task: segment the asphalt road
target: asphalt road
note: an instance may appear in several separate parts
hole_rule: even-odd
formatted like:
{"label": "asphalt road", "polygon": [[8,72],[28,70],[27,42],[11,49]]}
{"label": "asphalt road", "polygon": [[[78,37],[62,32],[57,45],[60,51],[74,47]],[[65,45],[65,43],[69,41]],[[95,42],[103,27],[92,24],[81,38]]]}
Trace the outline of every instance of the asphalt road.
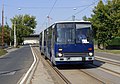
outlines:
{"label": "asphalt road", "polygon": [[26,47],[23,47],[19,49],[9,53],[5,56],[2,58],[0,58],[0,84],[17,84],[19,80],[20,80],[23,75],[24,74],[25,74],[33,62],[33,58],[31,50],[29,46],[24,46]]}
{"label": "asphalt road", "polygon": [[95,52],[95,56],[99,56],[105,58],[113,59],[114,60],[120,61],[120,54],[114,54],[102,52]]}

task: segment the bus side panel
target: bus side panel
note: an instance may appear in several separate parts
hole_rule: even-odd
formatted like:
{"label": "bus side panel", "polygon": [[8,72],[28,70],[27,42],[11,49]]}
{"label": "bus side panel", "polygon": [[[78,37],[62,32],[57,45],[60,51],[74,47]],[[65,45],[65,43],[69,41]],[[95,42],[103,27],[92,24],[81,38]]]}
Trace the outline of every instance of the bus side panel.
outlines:
{"label": "bus side panel", "polygon": [[41,49],[41,53],[45,54],[44,53],[44,30],[42,33],[42,38]]}
{"label": "bus side panel", "polygon": [[40,33],[40,48],[41,54],[44,54],[44,31]]}

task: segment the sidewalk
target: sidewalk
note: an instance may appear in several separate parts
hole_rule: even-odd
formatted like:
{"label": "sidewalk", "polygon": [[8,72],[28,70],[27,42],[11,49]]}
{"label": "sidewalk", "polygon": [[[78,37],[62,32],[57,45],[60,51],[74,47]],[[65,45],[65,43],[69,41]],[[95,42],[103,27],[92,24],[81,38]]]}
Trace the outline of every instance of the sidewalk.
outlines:
{"label": "sidewalk", "polygon": [[41,61],[39,61],[38,65],[32,78],[31,83],[32,84],[54,84],[54,82],[48,73]]}
{"label": "sidewalk", "polygon": [[[54,84],[54,82],[48,72],[47,72],[47,70],[43,64],[40,58],[39,58],[39,62],[35,71],[35,72],[31,80],[31,83],[30,84]],[[39,56],[38,56],[39,57]]]}

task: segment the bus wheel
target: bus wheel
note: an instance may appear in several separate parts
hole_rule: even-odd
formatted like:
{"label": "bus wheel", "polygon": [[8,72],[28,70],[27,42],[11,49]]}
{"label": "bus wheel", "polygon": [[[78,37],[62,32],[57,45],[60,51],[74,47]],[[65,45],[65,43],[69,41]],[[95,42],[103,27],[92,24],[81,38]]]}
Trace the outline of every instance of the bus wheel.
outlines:
{"label": "bus wheel", "polygon": [[90,63],[93,64],[95,62],[93,61]]}
{"label": "bus wheel", "polygon": [[42,53],[41,51],[41,55],[45,55]]}
{"label": "bus wheel", "polygon": [[48,57],[44,56],[45,60],[47,60],[47,58]]}

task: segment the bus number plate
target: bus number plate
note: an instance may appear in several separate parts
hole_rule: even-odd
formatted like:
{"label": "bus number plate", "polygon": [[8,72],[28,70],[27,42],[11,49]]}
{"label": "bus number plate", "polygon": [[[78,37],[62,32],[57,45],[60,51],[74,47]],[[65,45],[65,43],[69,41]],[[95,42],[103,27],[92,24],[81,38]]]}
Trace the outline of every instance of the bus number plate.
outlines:
{"label": "bus number plate", "polygon": [[81,59],[77,57],[75,58],[70,58],[71,61],[77,61],[81,60]]}

